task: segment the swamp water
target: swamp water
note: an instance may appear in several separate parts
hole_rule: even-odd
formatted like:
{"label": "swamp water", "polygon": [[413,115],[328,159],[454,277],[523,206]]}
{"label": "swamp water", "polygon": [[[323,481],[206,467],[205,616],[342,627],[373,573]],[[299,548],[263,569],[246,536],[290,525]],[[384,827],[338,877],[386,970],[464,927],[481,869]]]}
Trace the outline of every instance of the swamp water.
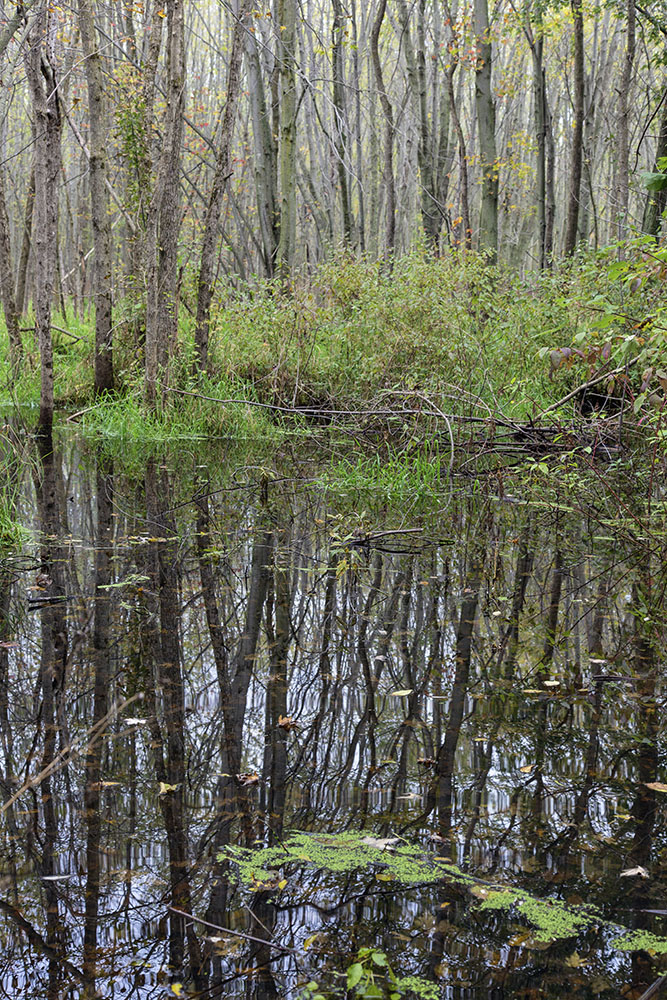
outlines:
{"label": "swamp water", "polygon": [[300,454],[252,464],[227,453],[219,466],[202,464],[194,446],[158,459],[120,464],[65,436],[24,467],[19,514],[31,535],[21,554],[4,559],[0,576],[0,776],[2,795],[0,882],[0,996],[15,998],[334,997],[365,995],[468,999],[562,997],[639,999],[667,966],[667,850],[664,773],[664,565],[647,521],[615,490],[580,500],[575,489],[545,498],[462,479],[426,512],[352,514],[315,485],[299,485]]}

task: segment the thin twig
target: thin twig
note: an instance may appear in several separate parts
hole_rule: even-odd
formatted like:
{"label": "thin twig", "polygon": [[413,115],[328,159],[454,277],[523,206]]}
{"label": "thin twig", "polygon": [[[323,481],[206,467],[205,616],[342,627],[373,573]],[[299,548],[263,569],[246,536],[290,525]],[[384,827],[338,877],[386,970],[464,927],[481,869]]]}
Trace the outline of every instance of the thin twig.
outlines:
{"label": "thin twig", "polygon": [[169,905],[168,909],[173,912],[210,928],[230,935],[278,949],[289,954],[298,955],[296,951],[271,940],[262,939],[252,935],[232,930],[209,922],[203,919]]}

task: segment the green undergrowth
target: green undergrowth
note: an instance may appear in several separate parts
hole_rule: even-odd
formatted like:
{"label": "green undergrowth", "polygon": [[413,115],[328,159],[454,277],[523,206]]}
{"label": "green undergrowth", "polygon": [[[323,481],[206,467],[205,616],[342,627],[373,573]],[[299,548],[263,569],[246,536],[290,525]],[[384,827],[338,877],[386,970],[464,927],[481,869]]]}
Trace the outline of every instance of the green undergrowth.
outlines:
{"label": "green undergrowth", "polygon": [[572,905],[554,898],[541,899],[522,889],[485,883],[464,872],[447,858],[430,855],[419,845],[396,838],[381,840],[364,833],[352,832],[320,834],[294,831],[278,845],[267,848],[247,848],[228,846],[218,859],[230,862],[239,882],[255,891],[270,890],[290,891],[290,877],[297,869],[306,867],[336,876],[353,874],[398,886],[432,885],[443,881],[466,888],[478,901],[478,912],[502,911],[527,924],[532,929],[532,939],[541,944],[575,937],[590,931],[604,930],[612,934],[611,946],[620,951],[632,951],[640,948],[658,954],[667,954],[667,938],[644,931],[631,930],[603,918],[592,906]]}
{"label": "green undergrowth", "polygon": [[[128,302],[117,303],[114,351],[117,396],[90,410],[82,424],[87,431],[123,437],[167,438],[265,433],[270,426],[293,420],[256,404],[340,409],[399,409],[419,411],[414,421],[447,437],[437,411],[493,424],[494,418],[526,423],[558,400],[608,358],[610,365],[652,345],[649,361],[659,373],[661,335],[635,329],[623,311],[630,295],[632,318],[655,314],[658,277],[648,273],[638,284],[634,271],[618,273],[614,249],[576,259],[554,272],[521,277],[503,266],[489,267],[481,256],[447,254],[438,260],[416,252],[397,259],[391,274],[369,259],[339,254],[306,279],[296,278],[288,294],[276,284],[259,280],[220,287],[212,319],[208,376],[192,377],[194,350],[193,317],[182,309],[178,341],[169,369],[170,392],[159,414],[148,416],[142,401],[143,353],[135,329],[137,309]],[[94,318],[91,311],[79,318],[69,312],[54,319],[54,358],[56,406],[69,414],[93,405]],[[24,359],[17,379],[10,378],[5,334],[0,339],[0,402],[35,406],[39,400],[39,357],[32,332],[24,332]],[[401,416],[389,421],[389,434],[400,433]],[[553,418],[564,419],[574,411],[571,402]],[[196,399],[183,393],[193,391],[215,400]],[[380,418],[374,433],[387,432]],[[641,381],[639,364],[631,371]],[[183,297],[193,294],[187,281]]]}

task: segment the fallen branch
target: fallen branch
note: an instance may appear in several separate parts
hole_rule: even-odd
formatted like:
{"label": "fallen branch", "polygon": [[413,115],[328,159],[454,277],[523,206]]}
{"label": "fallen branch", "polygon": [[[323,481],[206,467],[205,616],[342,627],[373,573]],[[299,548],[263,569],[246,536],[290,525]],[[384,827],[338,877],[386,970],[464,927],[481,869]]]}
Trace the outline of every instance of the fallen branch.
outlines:
{"label": "fallen branch", "polygon": [[295,955],[299,954],[294,950],[271,940],[263,939],[257,937],[249,934],[236,931],[216,925],[170,905],[168,909],[173,912],[186,918],[223,933],[278,949],[285,953]]}

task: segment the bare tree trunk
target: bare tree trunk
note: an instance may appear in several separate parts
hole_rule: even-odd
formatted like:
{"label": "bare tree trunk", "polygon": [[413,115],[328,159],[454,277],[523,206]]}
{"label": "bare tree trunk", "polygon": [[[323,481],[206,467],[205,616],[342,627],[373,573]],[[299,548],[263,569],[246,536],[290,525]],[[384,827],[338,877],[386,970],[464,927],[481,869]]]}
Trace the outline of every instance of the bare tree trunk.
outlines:
{"label": "bare tree trunk", "polygon": [[371,33],[371,54],[378,93],[385,121],[384,154],[384,172],[383,177],[387,200],[386,209],[385,258],[392,267],[395,245],[395,205],[396,201],[393,162],[394,125],[392,107],[385,88],[381,63],[379,53],[379,37],[387,6],[387,0],[379,0],[378,9]]}
{"label": "bare tree trunk", "polygon": [[332,34],[333,103],[335,118],[334,135],[338,177],[341,197],[343,224],[343,236],[345,244],[351,244],[353,240],[353,225],[350,201],[349,166],[350,155],[347,104],[345,93],[343,33],[343,11],[341,0],[332,0],[333,15]]}
{"label": "bare tree trunk", "polygon": [[279,238],[279,215],[277,207],[277,181],[275,140],[273,134],[265,94],[258,48],[258,44],[253,34],[248,33],[246,40],[246,60],[250,109],[254,146],[254,184],[256,193],[259,227],[262,241],[264,269],[267,277],[272,277],[274,273],[276,254]]}
{"label": "bare tree trunk", "polygon": [[448,45],[447,89],[451,115],[457,137],[459,156],[459,167],[461,198],[461,212],[464,235],[464,243],[467,250],[471,249],[472,243],[472,235],[469,204],[469,184],[466,143],[458,110],[453,81],[455,72],[459,62],[458,51],[459,44],[454,27],[454,16],[453,11],[448,2],[444,0],[444,6],[445,14],[449,24],[450,35]]}
{"label": "bare tree trunk", "polygon": [[297,108],[296,89],[296,0],[278,0],[279,103],[280,122],[279,169],[280,195],[280,236],[276,254],[278,269],[283,280],[288,279],[295,259],[296,241],[296,156],[297,146],[296,123]]}
{"label": "bare tree trunk", "polygon": [[22,357],[22,343],[15,297],[11,256],[10,229],[6,204],[4,175],[0,170],[0,290],[9,342],[10,361],[12,372],[16,373]]}
{"label": "bare tree trunk", "polygon": [[217,155],[216,166],[205,219],[199,271],[195,339],[196,367],[201,372],[207,368],[211,303],[212,299],[216,249],[218,241],[220,216],[224,197],[232,172],[232,145],[240,85],[241,67],[246,27],[244,23],[250,9],[251,0],[242,0],[233,28],[231,54],[227,80],[226,101],[222,118],[220,143]]}
{"label": "bare tree trunk", "polygon": [[33,163],[26,198],[23,225],[21,250],[18,267],[16,289],[16,308],[19,318],[23,315],[25,304],[25,298],[27,275],[31,244],[33,215],[35,196],[35,172]]}
{"label": "bare tree trunk", "polygon": [[581,184],[583,149],[584,102],[584,33],[582,0],[571,0],[574,17],[574,126],[572,140],[567,222],[564,245],[565,255],[572,255],[576,248]]}
{"label": "bare tree trunk", "polygon": [[95,344],[95,390],[97,394],[112,390],[114,385],[112,333],[112,273],[113,269],[110,202],[107,186],[107,133],[108,115],[104,81],[105,72],[96,36],[91,0],[78,0],[78,20],[84,54],[88,94],[89,124],[89,158],[91,214],[94,254]]}
{"label": "bare tree trunk", "polygon": [[627,0],[626,50],[622,68],[619,93],[618,152],[617,237],[620,241],[628,235],[629,180],[629,132],[628,125],[630,92],[632,81],[632,71],[635,54],[636,15],[635,0]]}
{"label": "bare tree trunk", "polygon": [[154,407],[166,384],[168,358],[176,342],[178,325],[178,284],[177,261],[178,238],[180,229],[180,173],[183,126],[185,65],[184,42],[183,0],[167,0],[166,6],[168,23],[167,46],[168,72],[166,117],[154,190],[149,209],[146,237],[146,318],[145,397],[148,405]]}
{"label": "bare tree trunk", "polygon": [[490,263],[496,263],[498,248],[498,172],[499,168],[496,145],[495,132],[496,122],[495,103],[491,86],[492,56],[488,10],[488,0],[474,0],[474,27],[477,53],[476,70],[475,98],[480,147],[482,176],[482,197],[480,221],[479,248],[486,252]]}
{"label": "bare tree trunk", "polygon": [[56,76],[54,46],[56,34],[55,12],[44,2],[39,8],[27,37],[24,52],[24,62],[32,100],[35,128],[35,200],[34,253],[36,278],[35,311],[36,337],[40,349],[41,367],[40,413],[39,422],[41,432],[48,434],[52,423],[54,399],[53,356],[51,325],[51,311],[55,282],[57,259],[58,195],[61,160],[61,120]]}

